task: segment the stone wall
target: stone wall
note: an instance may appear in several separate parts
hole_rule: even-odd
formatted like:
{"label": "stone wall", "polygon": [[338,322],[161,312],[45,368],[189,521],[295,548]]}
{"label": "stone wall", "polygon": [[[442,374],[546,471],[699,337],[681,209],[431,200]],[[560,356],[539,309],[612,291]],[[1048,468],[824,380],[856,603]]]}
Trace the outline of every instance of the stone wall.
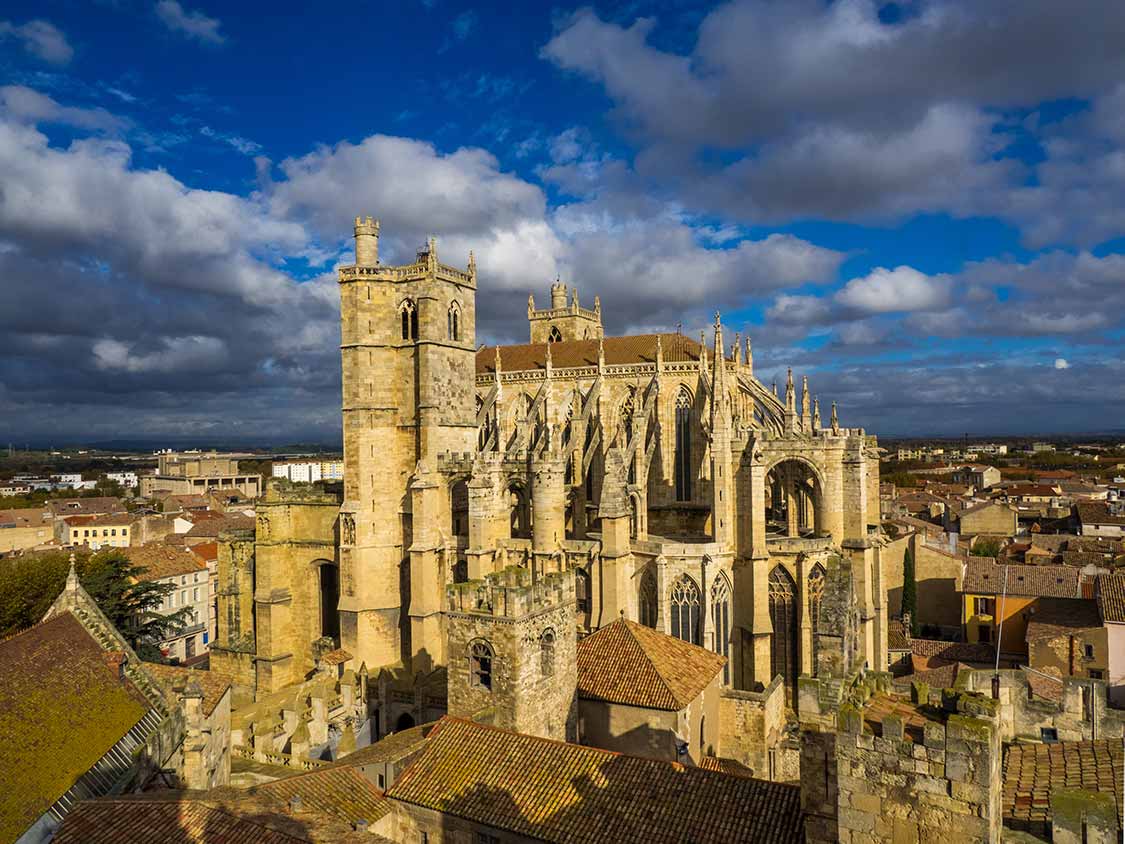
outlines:
{"label": "stone wall", "polygon": [[726,688],[722,690],[719,707],[720,726],[719,749],[722,756],[733,759],[747,766],[759,779],[784,780],[778,758],[782,741],[785,736],[786,719],[784,685],[778,675],[763,692],[749,692]]}

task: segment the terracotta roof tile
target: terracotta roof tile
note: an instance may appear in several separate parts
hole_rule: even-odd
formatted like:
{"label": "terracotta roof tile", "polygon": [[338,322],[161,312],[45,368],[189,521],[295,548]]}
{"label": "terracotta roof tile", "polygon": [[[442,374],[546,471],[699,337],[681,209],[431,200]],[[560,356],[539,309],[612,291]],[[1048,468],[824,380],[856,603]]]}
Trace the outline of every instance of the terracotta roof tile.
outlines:
{"label": "terracotta roof tile", "polygon": [[1105,502],[1090,502],[1088,503],[1077,503],[1076,508],[1079,521],[1085,524],[1125,525],[1125,514],[1118,515],[1110,513],[1108,506]]}
{"label": "terracotta roof tile", "polygon": [[1007,569],[1006,593],[1015,596],[1081,598],[1079,570],[1073,567],[1044,565],[998,565],[990,558],[971,557],[967,563],[961,591],[967,594],[1001,595],[1005,589],[1005,569]]}
{"label": "terracotta roof tile", "polygon": [[967,643],[942,640],[910,639],[910,646],[912,653],[918,656],[928,658],[937,658],[949,661],[980,662],[989,662],[995,653],[992,645],[985,643]]}
{"label": "terracotta roof tile", "polygon": [[66,612],[0,642],[0,778],[0,840],[15,840],[130,730],[139,722],[149,708],[142,695],[128,681],[122,682],[108,664],[103,649],[71,613]]}
{"label": "terracotta roof tile", "polygon": [[1114,623],[1125,623],[1125,574],[1115,574],[1099,575],[1096,580],[1097,586],[1096,591],[1099,611],[1103,621]]}
{"label": "terracotta roof tile", "polygon": [[210,715],[231,685],[231,678],[225,675],[212,672],[162,664],[146,662],[144,666],[152,676],[174,692],[181,690],[189,679],[194,679],[200,686],[204,695],[202,704],[204,715]]}
{"label": "terracotta roof tile", "polygon": [[[680,334],[650,334],[618,337],[604,337],[603,344],[606,365],[615,365],[656,362],[656,338],[660,336],[663,359],[668,362],[698,361],[701,347],[697,341]],[[574,340],[551,343],[552,367],[557,368],[596,367],[598,359],[598,340]],[[500,346],[501,366],[504,372],[545,369],[547,343]],[[476,358],[476,374],[481,375],[495,372],[496,346],[488,346],[478,350]]]}
{"label": "terracotta roof tile", "polygon": [[1027,625],[1026,638],[1028,642],[1054,638],[1061,635],[1074,635],[1081,630],[1087,630],[1102,627],[1096,602],[1092,600],[1082,600],[1043,598],[1038,602],[1035,614],[1031,618]]}
{"label": "terracotta roof tile", "polygon": [[582,698],[663,710],[677,711],[687,707],[720,672],[726,660],[723,656],[626,619],[619,619],[581,640],[577,648],[578,694]]}
{"label": "terracotta roof tile", "polygon": [[206,563],[185,549],[162,542],[153,542],[142,545],[117,549],[126,555],[134,565],[144,569],[144,579],[155,580],[178,575],[206,571]]}
{"label": "terracotta roof tile", "polygon": [[426,745],[388,791],[386,796],[520,835],[550,842],[589,844],[626,840],[660,844],[682,842],[688,829],[694,842],[795,842],[803,840],[799,787],[647,759],[500,730],[447,716],[432,731]]}
{"label": "terracotta roof tile", "polygon": [[417,726],[391,734],[370,745],[359,749],[338,759],[333,765],[354,767],[399,760],[422,748],[429,734],[436,722]]}
{"label": "terracotta roof tile", "polygon": [[1113,795],[1117,810],[1118,830],[1122,828],[1122,808],[1121,787],[1123,768],[1123,752],[1121,739],[1035,744],[1014,744],[1007,746],[1003,766],[1002,812],[1004,825],[1009,829],[1026,831],[1049,840],[1051,823],[1050,796],[1055,789],[1076,789],[1096,791]]}
{"label": "terracotta roof tile", "polygon": [[255,528],[255,519],[247,516],[237,515],[233,516],[223,516],[219,518],[207,518],[197,523],[187,532],[186,536],[191,538],[202,537],[218,537],[220,533],[226,530],[251,529]]}
{"label": "terracotta roof tile", "polygon": [[218,549],[218,542],[205,542],[190,546],[189,551],[193,554],[206,562],[217,561]]}
{"label": "terracotta roof tile", "polygon": [[365,777],[351,766],[326,768],[260,785],[249,790],[252,795],[265,795],[286,803],[295,796],[300,796],[302,809],[349,824],[361,819],[374,823],[392,811],[392,803]]}
{"label": "terracotta roof tile", "polygon": [[23,508],[15,509],[0,510],[0,529],[13,528],[42,527],[47,516],[47,512],[41,508]]}
{"label": "terracotta roof tile", "polygon": [[115,497],[91,497],[87,498],[53,499],[47,502],[47,508],[52,515],[56,517],[71,515],[99,515],[125,512],[126,508],[121,500]]}

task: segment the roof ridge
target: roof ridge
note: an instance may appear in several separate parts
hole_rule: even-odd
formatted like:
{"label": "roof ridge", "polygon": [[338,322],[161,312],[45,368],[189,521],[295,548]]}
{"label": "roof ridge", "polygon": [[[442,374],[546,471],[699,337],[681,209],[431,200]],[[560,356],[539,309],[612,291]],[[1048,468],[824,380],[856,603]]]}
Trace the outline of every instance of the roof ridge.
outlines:
{"label": "roof ridge", "polygon": [[634,627],[643,627],[647,630],[651,629],[624,618],[618,620],[623,623],[644,654],[661,684],[672,700],[681,709],[691,701],[682,701],[672,689],[663,673],[659,669],[653,656],[643,642],[636,634]]}

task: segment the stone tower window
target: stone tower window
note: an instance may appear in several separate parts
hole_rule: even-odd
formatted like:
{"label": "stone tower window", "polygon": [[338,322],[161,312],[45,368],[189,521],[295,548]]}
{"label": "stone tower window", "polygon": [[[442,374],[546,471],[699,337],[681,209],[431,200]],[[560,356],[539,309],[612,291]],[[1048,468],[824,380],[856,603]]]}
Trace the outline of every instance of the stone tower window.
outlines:
{"label": "stone tower window", "polygon": [[674,469],[675,496],[677,501],[690,501],[692,497],[691,456],[691,414],[692,398],[686,387],[682,387],[677,395],[675,405],[675,446]]}
{"label": "stone tower window", "polygon": [[541,633],[540,642],[541,672],[543,677],[548,677],[553,675],[555,667],[555,634],[553,630],[549,628]]}
{"label": "stone tower window", "polygon": [[418,340],[418,313],[415,303],[410,299],[405,299],[400,306],[401,335],[401,339],[406,340]]}
{"label": "stone tower window", "polygon": [[671,593],[671,628],[672,635],[692,644],[701,645],[701,598],[699,588],[689,576],[683,575],[674,583]]}
{"label": "stone tower window", "polygon": [[474,687],[492,691],[492,664],[494,655],[491,647],[488,643],[479,640],[473,642],[470,649],[470,683]]}
{"label": "stone tower window", "polygon": [[563,336],[557,326],[552,326],[550,330],[549,335],[548,342],[552,343],[556,342],[560,342],[563,340]]}
{"label": "stone tower window", "polygon": [[576,607],[577,611],[586,613],[590,611],[590,574],[584,569],[576,567],[575,572],[576,602]]}
{"label": "stone tower window", "polygon": [[723,668],[723,684],[730,684],[730,587],[725,577],[721,574],[716,577],[711,590],[711,608],[715,640],[713,650],[726,657],[728,661]]}
{"label": "stone tower window", "polygon": [[655,629],[657,622],[657,588],[655,578],[650,570],[646,570],[642,576],[640,582],[638,600],[638,614],[640,623],[648,627]]}
{"label": "stone tower window", "polygon": [[447,316],[448,326],[448,339],[455,341],[461,340],[460,333],[460,307],[457,302],[453,302],[449,307]]}

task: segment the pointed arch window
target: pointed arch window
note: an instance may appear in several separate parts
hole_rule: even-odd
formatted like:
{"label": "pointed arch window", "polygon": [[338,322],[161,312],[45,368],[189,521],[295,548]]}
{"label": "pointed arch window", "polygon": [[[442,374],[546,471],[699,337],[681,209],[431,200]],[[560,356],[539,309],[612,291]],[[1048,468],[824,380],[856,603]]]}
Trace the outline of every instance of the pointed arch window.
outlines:
{"label": "pointed arch window", "polygon": [[457,341],[461,340],[460,333],[461,313],[459,303],[454,300],[449,307],[447,316],[448,340]]}
{"label": "pointed arch window", "polygon": [[727,662],[723,669],[723,684],[730,684],[730,588],[726,578],[720,574],[715,580],[711,590],[711,610],[714,634],[715,640],[713,650],[727,658]]}
{"label": "pointed arch window", "polygon": [[638,603],[638,617],[641,624],[651,628],[655,629],[657,624],[657,588],[655,578],[651,570],[646,570],[642,575],[639,586]]}
{"label": "pointed arch window", "polygon": [[798,629],[797,618],[796,585],[791,575],[779,564],[771,572],[768,579],[769,610],[773,629],[771,644],[771,676],[782,675],[789,703],[793,704],[797,673],[797,641]]}
{"label": "pointed arch window", "polygon": [[555,634],[553,629],[547,628],[542,633],[540,638],[541,676],[548,677],[554,675],[555,665]]}
{"label": "pointed arch window", "polygon": [[557,326],[551,326],[548,339],[549,343],[561,342],[563,339],[561,332]]}
{"label": "pointed arch window", "polygon": [[482,640],[475,640],[470,647],[470,674],[472,686],[490,691],[492,690],[492,666],[494,655],[492,648],[488,643]]}
{"label": "pointed arch window", "polygon": [[591,610],[590,599],[591,580],[589,573],[584,569],[576,567],[575,572],[576,581],[575,585],[576,589],[576,608],[578,612],[587,613]]}
{"label": "pointed arch window", "polygon": [[812,632],[812,663],[814,676],[816,672],[816,660],[819,647],[819,613],[823,597],[825,581],[825,569],[818,563],[813,566],[807,578],[807,592],[809,616]]}
{"label": "pointed arch window", "polygon": [[670,610],[672,634],[684,641],[697,645],[702,645],[701,628],[701,595],[698,587],[690,577],[683,575],[673,585],[671,593],[671,605]]}
{"label": "pointed arch window", "polygon": [[691,448],[691,416],[692,398],[686,387],[681,387],[675,402],[675,437],[674,474],[675,496],[677,501],[690,501],[692,497]]}
{"label": "pointed arch window", "polygon": [[412,299],[405,299],[400,306],[401,339],[406,340],[418,340],[418,313],[416,305]]}

